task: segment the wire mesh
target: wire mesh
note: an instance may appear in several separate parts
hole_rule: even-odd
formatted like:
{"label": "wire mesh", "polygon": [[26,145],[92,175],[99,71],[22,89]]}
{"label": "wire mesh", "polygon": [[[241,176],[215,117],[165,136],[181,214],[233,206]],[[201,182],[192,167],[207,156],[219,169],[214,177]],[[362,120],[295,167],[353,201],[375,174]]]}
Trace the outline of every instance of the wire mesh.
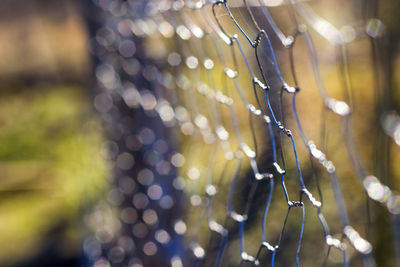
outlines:
{"label": "wire mesh", "polygon": [[[372,246],[352,224],[337,168],[328,156],[326,137],[332,113],[341,120],[341,129],[330,129],[329,133],[340,135],[343,140],[336,145],[344,147],[359,184],[369,198],[379,203],[396,216],[400,211],[399,196],[370,172],[362,160],[354,134],[352,118],[356,103],[351,76],[349,45],[360,40],[369,39],[373,50],[382,34],[384,25],[371,13],[373,2],[361,0],[363,9],[361,22],[347,24],[339,29],[314,10],[311,3],[303,1],[222,1],[137,1],[94,1],[101,26],[94,27],[92,45],[96,61],[97,90],[94,95],[94,103],[103,118],[110,140],[111,159],[115,162],[115,186],[108,195],[111,207],[103,203],[95,215],[105,218],[107,213],[116,214],[110,222],[100,219],[92,226],[97,235],[85,241],[86,251],[95,266],[183,266],[243,266],[247,264],[273,266],[279,263],[283,265],[327,265],[332,249],[340,253],[342,266],[349,266],[355,250],[364,266],[376,266]],[[305,89],[301,85],[303,64],[295,59],[299,52],[309,61],[322,110],[315,103],[311,108],[321,112],[321,126],[315,125],[322,137],[318,143],[308,138],[309,127],[305,126],[296,101]],[[330,95],[324,81],[314,40],[316,34],[333,47],[340,71],[342,92],[338,99]],[[311,237],[304,233],[309,212],[315,212],[321,234],[316,239],[322,240],[326,248],[312,254],[322,255],[320,264],[302,258],[303,240]],[[398,115],[389,112],[382,120],[383,129],[397,142],[399,129]],[[340,224],[332,233],[330,225],[337,223],[330,214],[327,220],[324,214],[334,212],[324,209],[323,192],[331,190]],[[281,11],[287,18],[284,24],[291,34],[287,34],[270,13],[275,2],[279,2]],[[320,176],[329,175],[330,183],[321,188]],[[293,225],[290,232],[286,235],[287,224]],[[307,150],[298,150],[299,141]],[[272,207],[282,212],[270,214]],[[367,90],[377,90],[382,86],[377,85]],[[294,121],[290,130],[288,120]],[[307,175],[302,172],[306,164]],[[294,253],[289,249],[294,244]]]}

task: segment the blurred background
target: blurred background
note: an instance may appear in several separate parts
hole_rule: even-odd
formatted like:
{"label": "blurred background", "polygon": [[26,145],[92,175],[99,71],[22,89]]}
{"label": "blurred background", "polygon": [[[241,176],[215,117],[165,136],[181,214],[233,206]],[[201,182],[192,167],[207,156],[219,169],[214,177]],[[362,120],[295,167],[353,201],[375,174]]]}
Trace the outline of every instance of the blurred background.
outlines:
{"label": "blurred background", "polygon": [[[139,258],[127,263],[113,254],[97,251],[94,244],[107,243],[96,230],[109,217],[118,218],[119,207],[126,212],[126,206],[117,201],[121,194],[132,196],[133,189],[126,193],[123,189],[134,184],[146,184],[138,180],[139,172],[128,167],[130,158],[120,149],[115,153],[115,144],[124,143],[137,163],[135,168],[146,163],[138,161],[132,144],[125,141],[131,135],[139,136],[143,145],[149,133],[139,128],[117,138],[115,128],[110,129],[107,125],[115,119],[112,108],[105,110],[108,103],[101,95],[97,79],[104,82],[103,64],[118,61],[110,55],[114,50],[106,48],[106,52],[99,52],[98,43],[106,47],[110,35],[105,33],[104,22],[113,16],[117,21],[128,18],[134,20],[134,15],[115,11],[125,4],[139,14],[139,5],[132,1],[89,1],[85,2],[66,0],[2,0],[0,11],[0,266],[135,266],[163,266],[158,261],[146,261],[146,257],[155,255],[144,249]],[[385,114],[398,114],[400,102],[399,2],[395,0],[375,1],[339,1],[308,1],[316,12],[339,28],[344,25],[362,22],[365,5],[373,9],[369,13],[379,18],[383,26],[376,34],[377,42],[363,37],[348,44],[354,105],[353,123],[356,143],[369,170],[394,190],[400,190],[400,147],[384,130]],[[302,89],[298,96],[298,113],[309,138],[319,142],[324,119],[330,123],[325,129],[324,146],[337,168],[352,223],[374,246],[374,256],[379,266],[396,266],[396,245],[396,232],[400,226],[397,216],[390,215],[385,208],[368,200],[351,167],[341,135],[341,121],[333,115],[321,116],[323,107],[316,88],[304,41],[300,40],[294,51],[298,78]],[[170,177],[180,176],[187,182],[183,193],[189,196],[198,195],[197,190],[206,184],[193,182],[198,173],[206,173],[210,154],[213,150],[213,144],[204,145],[191,136],[167,132],[156,136],[180,153],[172,162]],[[322,76],[330,94],[340,100],[343,96],[340,67],[333,46],[316,33],[311,31],[319,58]],[[306,148],[298,137],[297,141],[304,178],[316,196],[317,188],[312,177],[315,172],[319,175],[324,201],[324,213],[333,233],[341,231],[328,176],[311,168]],[[307,217],[302,252],[303,266],[321,266],[326,254],[322,231],[314,214]],[[176,202],[174,214],[184,213],[188,236],[205,247],[210,237],[206,226],[194,227],[203,214],[197,205],[188,205],[189,200],[177,197]],[[188,50],[155,35],[146,37],[145,45],[137,44],[135,50],[142,52],[153,62],[158,62],[173,50],[188,56]],[[260,241],[260,223],[263,206],[266,200],[267,184],[263,182],[254,202],[255,210],[246,235],[247,251],[257,251]],[[282,244],[289,251],[276,260],[279,266],[293,266],[299,225],[299,211],[292,212]],[[278,237],[286,211],[283,193],[278,190],[271,208],[268,236]],[[258,164],[271,171],[271,150],[263,140],[266,131],[262,123],[254,122],[262,157]],[[286,7],[278,5],[269,9],[277,23],[289,35],[293,29]],[[287,181],[289,192],[297,197],[294,160],[288,142],[281,147],[287,154],[287,171],[294,177]],[[253,38],[257,33],[246,9],[233,7],[234,14]],[[245,179],[249,174],[250,166],[248,162],[241,172],[240,190],[234,196],[242,206],[250,188]],[[118,120],[127,127],[154,117],[146,113],[143,117],[119,110]],[[117,243],[127,251],[129,241],[136,244],[131,250],[141,250],[141,236],[130,229]],[[220,150],[215,157],[213,176],[232,176],[233,170],[223,170],[224,154]],[[232,259],[225,266],[236,266],[239,257],[237,236],[233,236],[225,256]],[[237,110],[245,139],[252,143],[247,111],[242,106]],[[289,73],[290,67],[286,51],[277,48],[278,63],[284,73]],[[257,102],[249,87],[250,75],[244,73],[239,79],[251,104]],[[215,217],[222,221],[225,210],[224,193],[215,199]],[[217,15],[230,32],[238,33],[223,8],[217,8]],[[327,266],[340,266],[341,256],[332,251]],[[255,55],[241,38],[252,66],[256,66]],[[135,71],[134,64],[124,68],[124,75],[134,76],[143,70]],[[350,255],[353,266],[361,266],[361,258],[352,250]],[[216,69],[221,73],[223,68],[214,51],[210,52]],[[114,238],[126,228],[112,221]],[[227,177],[217,190],[227,193],[230,181]],[[143,226],[129,216],[122,224]],[[122,53],[125,59],[137,57],[130,49]],[[288,115],[286,119],[290,129],[296,127],[292,117]],[[199,103],[209,118],[207,103],[200,99]],[[155,151],[163,150],[160,141],[156,147],[154,139],[151,144]],[[176,163],[177,158],[184,157],[185,165],[180,169],[181,163]],[[239,70],[245,73],[245,64],[240,59]],[[274,47],[279,47],[277,37],[271,37]],[[206,50],[213,46],[205,41],[202,45]],[[156,229],[149,226],[150,232],[161,233]],[[278,90],[271,95],[278,101]],[[141,31],[133,27],[131,35]],[[228,116],[226,111],[222,116],[226,122]],[[233,133],[233,127],[226,127],[229,133]],[[190,76],[189,70],[183,70],[184,75]],[[237,95],[233,97],[236,102],[241,102]],[[223,81],[218,79],[217,84],[222,87]],[[210,254],[216,253],[210,244]],[[265,20],[262,28],[269,29]],[[233,148],[238,140],[232,140]]]}
{"label": "blurred background", "polygon": [[107,185],[107,162],[105,158],[104,139],[99,118],[95,116],[87,88],[91,66],[87,45],[88,35],[81,7],[74,1],[4,1],[0,6],[0,51],[1,65],[0,69],[1,91],[0,183],[0,213],[2,219],[0,225],[0,266],[79,266],[82,252],[81,242],[86,233],[83,227],[83,215],[86,209],[99,199]]}

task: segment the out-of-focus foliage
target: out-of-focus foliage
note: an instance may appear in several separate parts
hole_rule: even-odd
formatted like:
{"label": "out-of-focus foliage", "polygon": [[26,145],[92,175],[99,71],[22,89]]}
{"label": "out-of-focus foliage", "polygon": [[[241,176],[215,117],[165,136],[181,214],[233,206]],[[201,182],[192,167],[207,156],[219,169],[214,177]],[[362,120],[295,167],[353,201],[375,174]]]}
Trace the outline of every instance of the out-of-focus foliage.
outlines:
{"label": "out-of-focus foliage", "polygon": [[101,193],[106,185],[105,175],[107,166],[101,152],[103,138],[99,124],[88,109],[86,98],[80,88],[68,86],[46,87],[42,86],[0,96],[0,171],[2,175],[0,183],[0,213],[2,218],[0,224],[0,259],[2,263],[16,260],[33,255],[42,249],[45,241],[49,242],[54,235],[62,236],[63,242],[58,244],[56,250],[62,255],[67,255],[75,250],[79,249],[80,212]]}
{"label": "out-of-focus foliage", "polygon": [[91,107],[89,97],[81,81],[87,79],[88,55],[86,48],[86,35],[83,19],[73,1],[3,1],[0,10],[0,205],[0,266],[15,266],[23,262],[29,263],[36,258],[34,265],[41,264],[43,251],[52,251],[44,258],[76,258],[80,253],[82,236],[84,232],[82,212],[103,193],[107,183],[108,164],[104,157],[102,128]]}

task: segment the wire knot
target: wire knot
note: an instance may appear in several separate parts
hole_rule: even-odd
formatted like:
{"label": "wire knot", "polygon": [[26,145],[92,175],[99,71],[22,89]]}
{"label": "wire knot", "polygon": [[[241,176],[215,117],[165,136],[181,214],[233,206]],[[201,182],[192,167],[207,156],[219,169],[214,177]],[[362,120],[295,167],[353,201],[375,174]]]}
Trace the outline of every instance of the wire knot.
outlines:
{"label": "wire knot", "polygon": [[305,204],[301,201],[289,201],[288,203],[289,207],[303,207],[304,205]]}
{"label": "wire knot", "polygon": [[255,48],[260,44],[262,36],[266,35],[265,34],[265,32],[266,31],[262,30],[257,34],[255,41],[254,39],[254,43],[253,47]]}

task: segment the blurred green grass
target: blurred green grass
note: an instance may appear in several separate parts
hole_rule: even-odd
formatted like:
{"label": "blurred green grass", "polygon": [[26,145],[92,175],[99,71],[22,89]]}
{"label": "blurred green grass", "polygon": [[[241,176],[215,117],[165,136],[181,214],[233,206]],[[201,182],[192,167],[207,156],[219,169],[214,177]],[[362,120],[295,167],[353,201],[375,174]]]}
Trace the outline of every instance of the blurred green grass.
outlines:
{"label": "blurred green grass", "polygon": [[6,1],[0,11],[0,168],[0,266],[17,266],[24,262],[29,264],[45,252],[52,250],[44,256],[57,259],[76,258],[81,252],[81,240],[85,233],[82,216],[103,193],[107,187],[108,163],[103,156],[102,146],[104,139],[100,122],[91,108],[90,99],[84,86],[88,77],[89,63],[89,55],[86,49],[87,35],[82,14],[76,1]]}
{"label": "blurred green grass", "polygon": [[82,88],[75,86],[41,86],[37,88],[31,88],[1,96],[0,101],[0,171],[1,175],[0,186],[0,212],[1,216],[0,227],[0,262],[10,262],[32,256],[41,249],[42,241],[48,237],[50,230],[60,224],[66,224],[65,230],[65,238],[60,246],[70,243],[74,244],[60,250],[60,254],[67,254],[79,249],[80,227],[76,227],[81,211],[89,204],[94,201],[107,185],[107,163],[102,156],[101,150],[103,139],[100,125],[88,107],[87,99]]}

